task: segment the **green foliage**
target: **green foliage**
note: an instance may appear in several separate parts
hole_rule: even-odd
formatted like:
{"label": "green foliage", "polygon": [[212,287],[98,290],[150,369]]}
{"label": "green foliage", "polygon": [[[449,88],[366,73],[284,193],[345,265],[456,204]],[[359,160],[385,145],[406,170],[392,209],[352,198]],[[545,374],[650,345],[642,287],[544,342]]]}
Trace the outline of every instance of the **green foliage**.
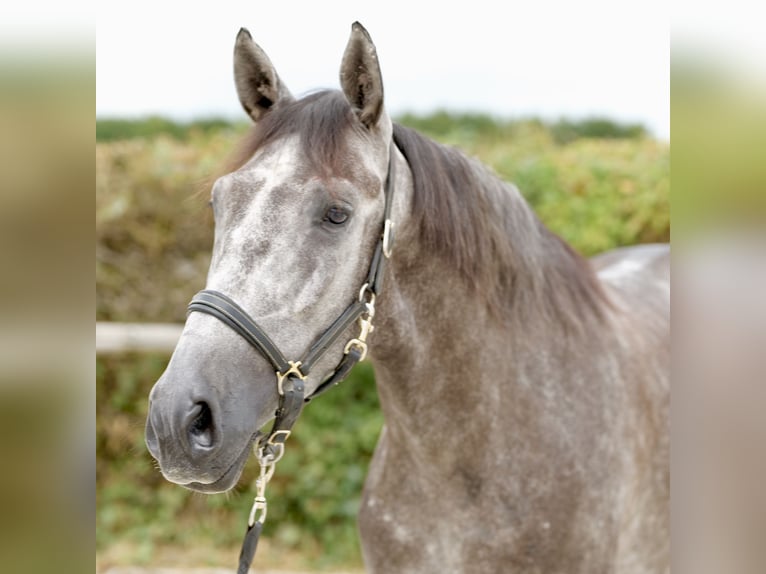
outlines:
{"label": "green foliage", "polygon": [[[181,130],[161,120],[138,123],[107,124],[97,121],[103,143],[96,144],[96,254],[97,320],[183,322],[188,298],[204,285],[212,243],[212,219],[207,204],[211,180],[232,149],[241,128],[228,126]],[[607,122],[546,124],[537,120],[504,122],[479,114],[456,116],[438,112],[427,117],[403,116],[401,121],[445,143],[458,146],[493,167],[500,176],[515,183],[548,226],[586,254],[635,243],[669,239],[669,146],[642,136],[644,131]],[[119,561],[117,548],[128,546],[129,563],[156,562],[165,548],[183,548],[185,558],[175,559],[196,564],[233,564],[251,500],[256,470],[251,460],[234,494],[203,497],[166,482],[161,476],[142,442],[148,392],[163,370],[168,358],[150,355],[129,355],[97,359],[97,549]],[[257,562],[285,567],[283,556],[300,554],[293,567],[355,567],[361,563],[355,521],[364,476],[382,423],[370,365],[363,364],[338,388],[312,403],[304,412],[269,489],[269,517]]]}
{"label": "green foliage", "polygon": [[526,136],[533,145],[497,147],[490,149],[475,148],[477,155],[491,158],[489,162],[504,179],[515,182],[543,222],[585,255],[592,255],[615,247],[640,243],[669,241],[670,231],[669,188],[669,157],[667,144],[648,139],[630,140],[583,139],[559,146],[551,144],[552,137],[544,128],[530,126]]}
{"label": "green foliage", "polygon": [[212,244],[212,217],[207,206],[211,177],[230,149],[232,138],[223,132],[207,137],[194,135],[187,144],[162,136],[149,141],[137,139],[96,145],[96,229],[97,319],[131,321],[183,321],[189,294],[203,285]]}
{"label": "green foliage", "polygon": [[562,119],[552,124],[550,130],[556,142],[561,144],[571,142],[577,139],[589,138],[610,139],[636,139],[646,136],[646,129],[641,124],[619,124],[607,118],[592,117],[579,121]]}
{"label": "green foliage", "polygon": [[444,111],[439,111],[425,116],[421,116],[410,114],[405,114],[397,119],[401,124],[412,128],[438,141],[447,143],[451,140],[458,141],[474,141],[478,139],[493,140],[509,132],[514,123],[497,121],[487,114],[472,113],[454,114]]}
{"label": "green foliage", "polygon": [[220,118],[211,118],[195,120],[190,122],[178,122],[163,117],[151,116],[146,118],[136,119],[108,118],[96,119],[96,142],[106,142],[140,138],[148,139],[163,135],[184,141],[189,140],[192,136],[207,135],[225,130],[239,132],[243,131],[246,124],[236,123]]}
{"label": "green foliage", "polygon": [[504,140],[508,142],[518,130],[529,126],[546,130],[557,144],[567,144],[579,139],[640,139],[647,136],[646,128],[639,124],[622,124],[607,118],[592,117],[576,120],[562,118],[554,122],[548,122],[535,118],[512,120],[504,120],[480,113],[470,113],[456,114],[443,111],[439,111],[423,117],[407,113],[399,118],[400,122],[442,142],[449,143],[453,141],[461,145],[479,140],[497,142]]}

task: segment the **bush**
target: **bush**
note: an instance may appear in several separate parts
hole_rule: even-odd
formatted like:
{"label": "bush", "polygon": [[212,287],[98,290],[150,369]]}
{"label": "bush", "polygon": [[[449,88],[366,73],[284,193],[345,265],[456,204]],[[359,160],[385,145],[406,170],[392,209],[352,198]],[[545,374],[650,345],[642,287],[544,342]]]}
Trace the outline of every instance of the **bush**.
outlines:
{"label": "bush", "polygon": [[607,118],[594,117],[579,121],[562,119],[551,125],[551,132],[556,142],[562,144],[585,138],[594,139],[636,139],[646,136],[646,129],[641,124],[619,124]]}

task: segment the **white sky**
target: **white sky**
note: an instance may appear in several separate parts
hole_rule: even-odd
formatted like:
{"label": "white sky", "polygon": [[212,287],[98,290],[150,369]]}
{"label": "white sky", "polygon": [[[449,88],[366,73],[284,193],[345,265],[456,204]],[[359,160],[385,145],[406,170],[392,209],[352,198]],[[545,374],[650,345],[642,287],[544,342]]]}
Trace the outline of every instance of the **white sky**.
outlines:
{"label": "white sky", "polygon": [[296,96],[316,88],[338,87],[338,70],[353,20],[359,20],[371,33],[381,63],[387,108],[394,115],[406,111],[427,112],[439,109],[486,112],[504,117],[540,116],[548,118],[605,115],[619,120],[643,122],[658,138],[669,139],[669,20],[666,3],[655,0],[628,3],[611,0],[504,2],[497,0],[442,1],[384,0],[373,2],[358,0],[175,2],[136,0],[128,3],[104,2],[97,3],[97,117],[160,114],[180,119],[216,116],[244,118],[235,93],[232,75],[232,50],[238,28],[246,26],[274,63],[282,79]]}

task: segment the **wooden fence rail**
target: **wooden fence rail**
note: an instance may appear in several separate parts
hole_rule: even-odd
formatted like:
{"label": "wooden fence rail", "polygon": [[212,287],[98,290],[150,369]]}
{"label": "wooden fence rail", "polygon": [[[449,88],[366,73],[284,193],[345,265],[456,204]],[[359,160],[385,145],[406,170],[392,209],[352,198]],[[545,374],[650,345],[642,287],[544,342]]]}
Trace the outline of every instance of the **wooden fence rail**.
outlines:
{"label": "wooden fence rail", "polygon": [[96,355],[135,351],[148,352],[164,352],[171,353],[175,347],[184,326],[175,324],[96,322]]}

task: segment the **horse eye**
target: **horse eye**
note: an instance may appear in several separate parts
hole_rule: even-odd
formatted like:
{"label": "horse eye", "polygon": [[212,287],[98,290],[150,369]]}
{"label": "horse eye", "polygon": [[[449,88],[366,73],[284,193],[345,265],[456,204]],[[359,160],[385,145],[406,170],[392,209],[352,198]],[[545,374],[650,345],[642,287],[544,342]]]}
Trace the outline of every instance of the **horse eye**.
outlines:
{"label": "horse eye", "polygon": [[337,207],[332,207],[326,212],[324,220],[334,225],[341,225],[347,221],[349,215],[346,211],[341,208]]}

